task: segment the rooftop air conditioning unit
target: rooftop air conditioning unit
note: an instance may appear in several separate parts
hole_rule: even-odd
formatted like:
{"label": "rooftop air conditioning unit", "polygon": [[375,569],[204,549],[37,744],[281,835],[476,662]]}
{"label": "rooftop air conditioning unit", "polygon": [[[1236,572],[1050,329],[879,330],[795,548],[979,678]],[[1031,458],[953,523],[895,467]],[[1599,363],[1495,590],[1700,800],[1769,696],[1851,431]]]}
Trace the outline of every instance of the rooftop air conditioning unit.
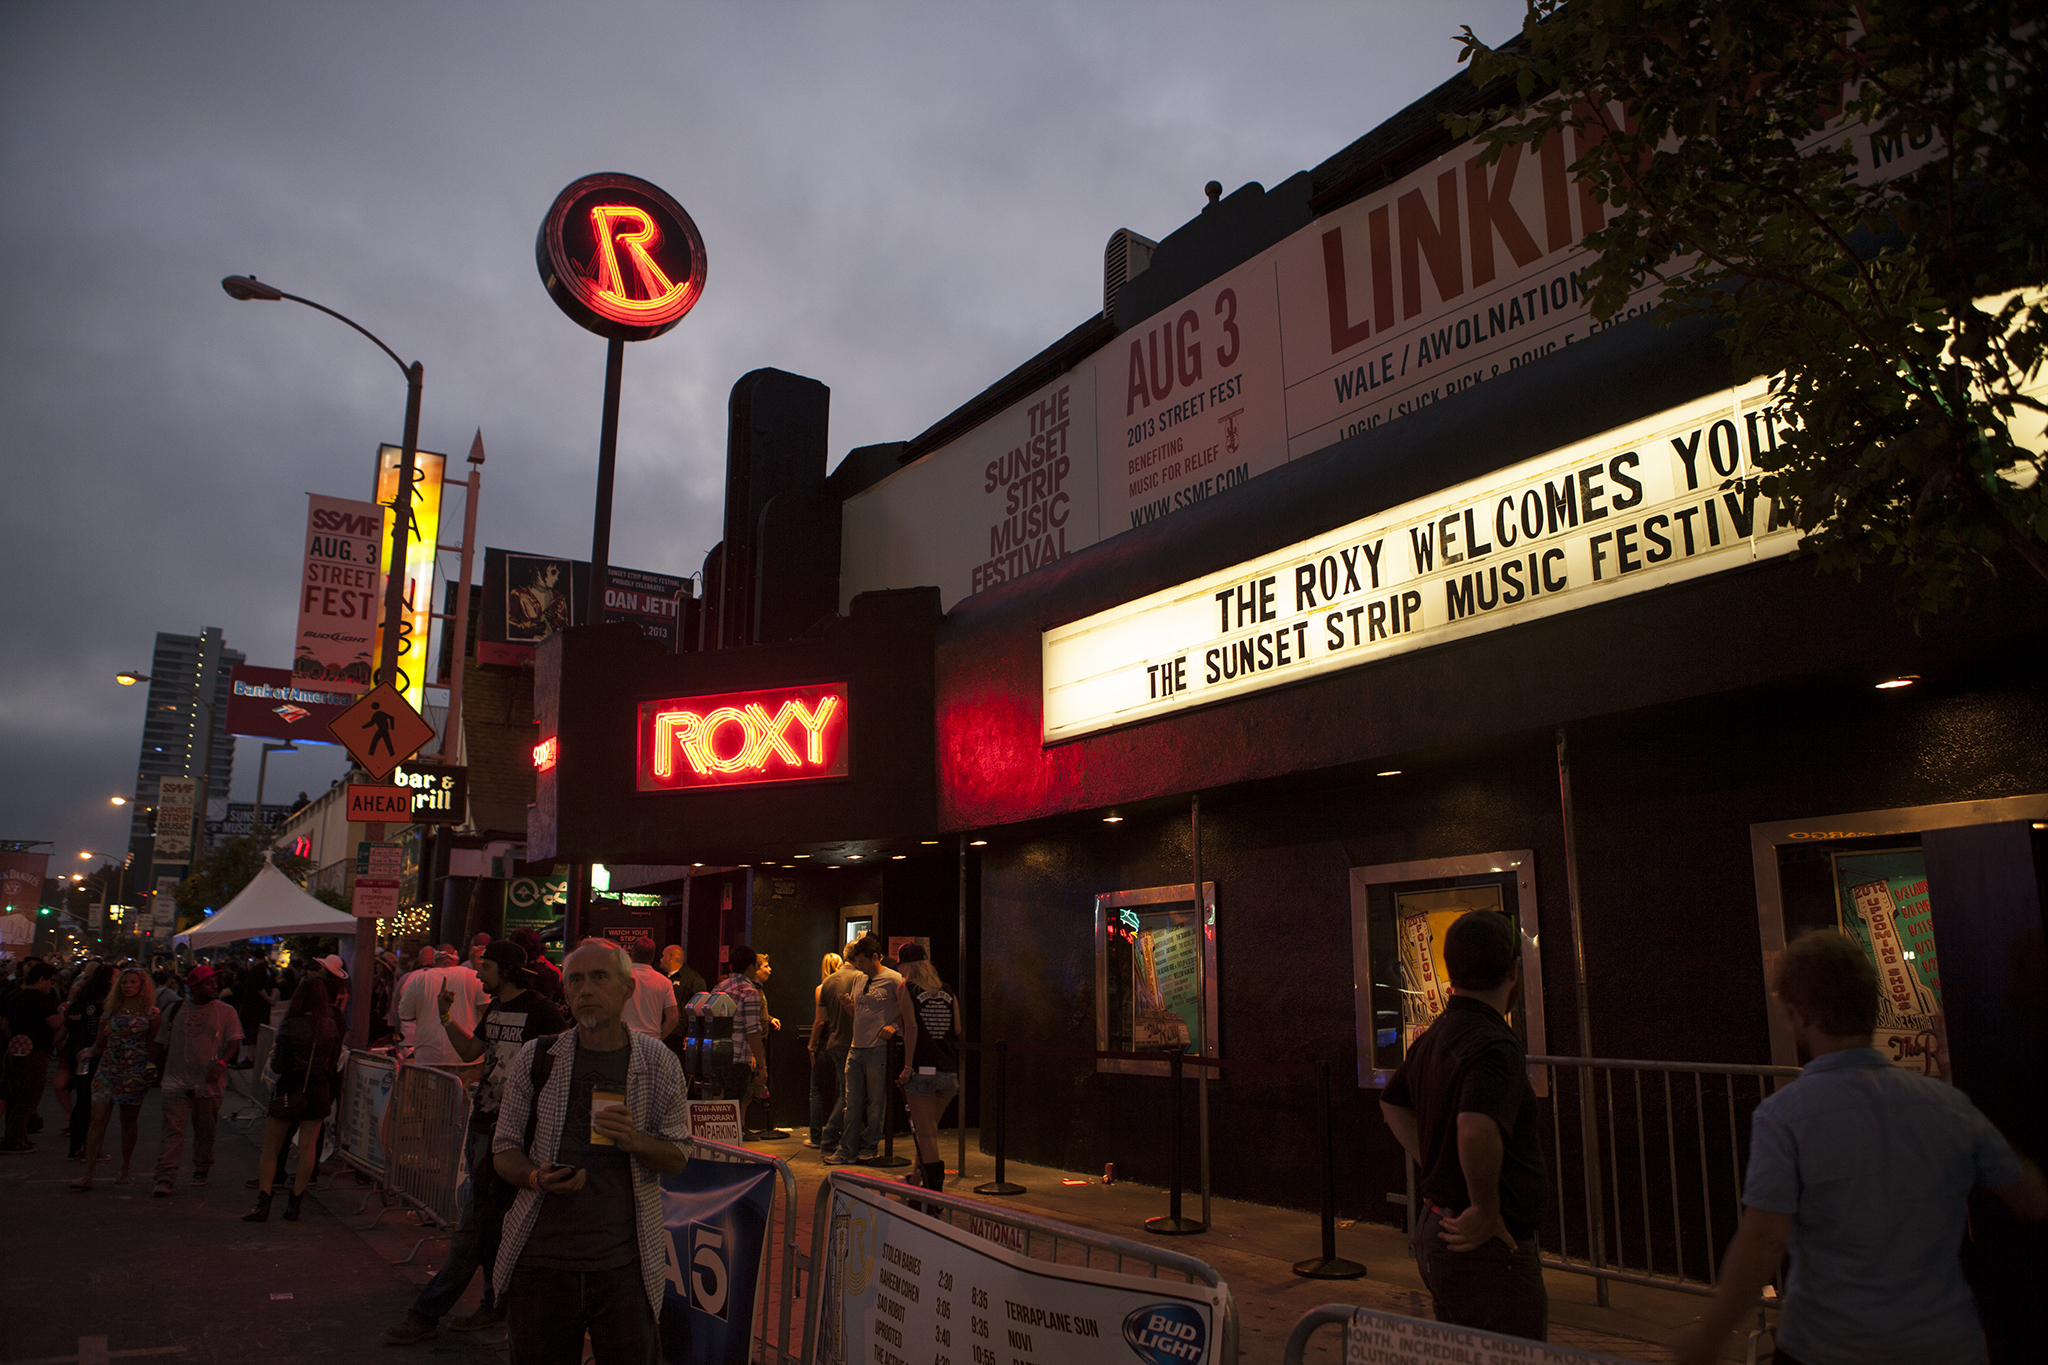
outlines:
{"label": "rooftop air conditioning unit", "polygon": [[1158,244],[1127,229],[1119,229],[1109,238],[1104,255],[1104,315],[1114,320],[1116,301],[1125,283],[1146,269]]}

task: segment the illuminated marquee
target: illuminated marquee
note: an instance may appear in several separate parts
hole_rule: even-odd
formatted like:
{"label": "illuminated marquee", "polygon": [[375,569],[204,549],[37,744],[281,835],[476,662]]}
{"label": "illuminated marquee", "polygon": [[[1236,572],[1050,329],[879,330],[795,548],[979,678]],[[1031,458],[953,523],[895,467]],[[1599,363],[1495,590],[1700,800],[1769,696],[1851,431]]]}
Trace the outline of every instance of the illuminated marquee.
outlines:
{"label": "illuminated marquee", "polygon": [[801,687],[667,699],[642,703],[638,714],[638,790],[653,791],[739,786],[846,776],[849,767],[847,747],[848,703],[845,682]]}
{"label": "illuminated marquee", "polygon": [[647,340],[672,328],[691,310],[703,290],[707,260],[701,236],[682,206],[655,185],[628,175],[602,174],[582,178],[563,190],[544,218],[536,245],[537,265],[546,288],[565,313],[592,332],[623,340]]}

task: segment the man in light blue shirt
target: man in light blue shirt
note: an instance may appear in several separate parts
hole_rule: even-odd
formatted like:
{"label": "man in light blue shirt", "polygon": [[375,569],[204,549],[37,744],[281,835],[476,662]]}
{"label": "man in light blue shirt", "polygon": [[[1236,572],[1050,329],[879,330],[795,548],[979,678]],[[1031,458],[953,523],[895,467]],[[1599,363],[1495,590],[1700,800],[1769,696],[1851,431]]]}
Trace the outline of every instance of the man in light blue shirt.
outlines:
{"label": "man in light blue shirt", "polygon": [[1727,1331],[1754,1303],[1789,1248],[1792,1262],[1777,1333],[1776,1365],[1976,1365],[1986,1357],[1982,1331],[1959,1259],[1971,1188],[1986,1186],[2026,1220],[2048,1217],[2048,1185],[2032,1162],[2017,1154],[1963,1093],[1941,1082],[1895,1068],[1870,1044],[1878,1010],[1877,974],[1861,948],[1836,932],[1814,930],[1791,945],[1782,957],[1775,987],[1796,1045],[1811,1058],[1799,1080],[1762,1102],[1752,1119],[1752,1150],[1743,1193],[1744,1213],[1709,1310],[1678,1347],[1682,1365],[1713,1360]]}

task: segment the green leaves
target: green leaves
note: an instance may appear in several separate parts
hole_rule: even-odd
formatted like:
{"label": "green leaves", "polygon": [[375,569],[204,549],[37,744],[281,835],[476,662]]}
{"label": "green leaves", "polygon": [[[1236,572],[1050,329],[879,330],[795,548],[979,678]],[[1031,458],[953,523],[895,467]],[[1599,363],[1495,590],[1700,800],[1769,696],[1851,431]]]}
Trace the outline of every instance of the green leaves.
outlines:
{"label": "green leaves", "polygon": [[2042,4],[1904,0],[1531,0],[1520,44],[1491,50],[1464,28],[1460,55],[1481,87],[1513,77],[1514,102],[1447,120],[1451,129],[1493,150],[1567,136],[1572,172],[1606,208],[1606,222],[1584,240],[1598,258],[1584,273],[1595,318],[1612,317],[1644,284],[1664,281],[1660,317],[1712,316],[1741,371],[1772,376],[1776,415],[1793,430],[1775,454],[1762,490],[1793,505],[1805,553],[1827,572],[1893,571],[1900,607],[1913,617],[1958,607],[2016,556],[2048,579],[2048,479],[2043,478],[2048,261],[2048,101],[2039,78],[2044,49]]}

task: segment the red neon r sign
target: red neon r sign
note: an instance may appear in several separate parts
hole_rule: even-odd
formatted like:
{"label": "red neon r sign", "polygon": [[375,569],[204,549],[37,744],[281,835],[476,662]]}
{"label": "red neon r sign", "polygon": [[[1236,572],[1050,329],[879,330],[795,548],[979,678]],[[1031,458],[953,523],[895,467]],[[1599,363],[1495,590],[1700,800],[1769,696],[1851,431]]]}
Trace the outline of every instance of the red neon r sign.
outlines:
{"label": "red neon r sign", "polygon": [[638,726],[638,789],[645,791],[747,785],[842,776],[848,772],[847,734],[848,712],[846,683],[831,683],[801,687],[665,699],[640,704]]}
{"label": "red neon r sign", "polygon": [[[633,205],[600,205],[591,207],[590,214],[597,247],[595,293],[603,304],[628,316],[651,315],[663,311],[688,289],[689,281],[674,283],[650,253],[661,244],[660,230],[650,212]],[[619,247],[624,247],[640,288],[640,298],[627,294],[618,256]]]}

